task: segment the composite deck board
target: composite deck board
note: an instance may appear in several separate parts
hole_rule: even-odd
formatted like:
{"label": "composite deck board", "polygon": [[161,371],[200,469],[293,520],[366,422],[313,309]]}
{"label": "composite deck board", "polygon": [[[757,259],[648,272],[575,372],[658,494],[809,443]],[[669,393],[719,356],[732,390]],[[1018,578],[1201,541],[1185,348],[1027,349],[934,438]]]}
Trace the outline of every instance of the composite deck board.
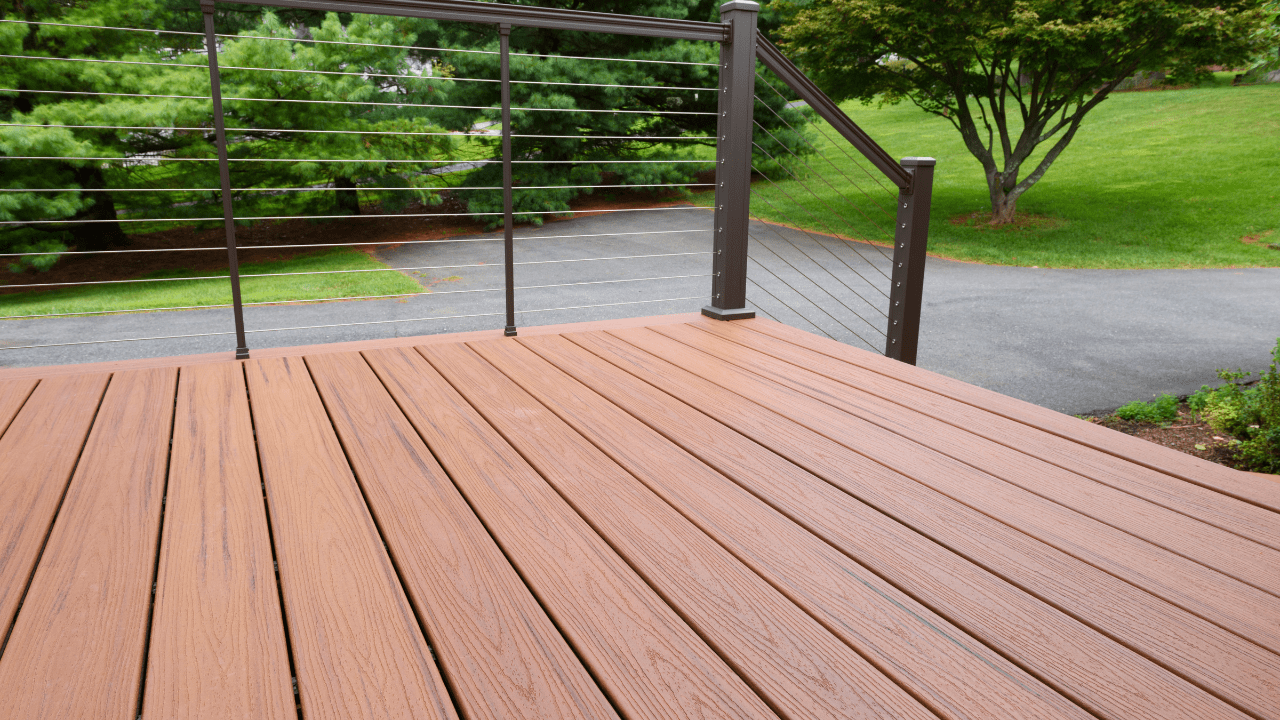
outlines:
{"label": "composite deck board", "polygon": [[36,570],[0,662],[0,717],[26,720],[80,718],[99,720],[133,720],[137,713],[165,485],[177,373],[175,368],[116,373],[108,388]]}
{"label": "composite deck board", "polygon": [[687,325],[818,374],[925,414],[952,425],[1148,501],[1276,549],[1280,549],[1280,517],[1276,513],[1091,448],[988,411],[768,335],[751,331],[738,324],[706,322]]}
{"label": "composite deck board", "polygon": [[461,710],[470,718],[565,718],[617,718],[610,704],[362,357],[355,353],[313,355],[305,359],[402,577],[409,596],[421,618]]}
{"label": "composite deck board", "polygon": [[161,541],[142,713],[144,718],[207,718],[283,720],[297,717],[289,662],[243,370],[238,362],[182,367],[178,386],[165,508],[165,522]]}
{"label": "composite deck board", "polygon": [[4,643],[35,567],[109,380],[106,374],[91,374],[42,381],[16,415],[0,441],[0,540],[0,647]]}
{"label": "composite deck board", "polygon": [[[933,716],[884,674],[722,548],[551,411],[466,346],[451,345],[424,350],[424,354],[572,507],[782,716],[790,718],[928,718]],[[988,715],[949,713],[945,718],[1014,717],[1019,697],[1008,696]],[[556,370],[544,367],[516,368],[516,374],[544,372],[544,380],[555,379]],[[625,434],[628,429],[601,418],[603,432]],[[1043,706],[1027,709],[1025,716],[1055,717]],[[678,480],[697,481],[674,465],[668,469]],[[511,347],[513,341],[493,341]]]}
{"label": "composite deck board", "polygon": [[654,331],[706,354],[723,363],[746,370],[779,386],[801,393],[966,464],[1014,486],[1223,573],[1274,596],[1280,594],[1280,551],[1096,482],[924,414],[911,407],[890,404],[878,397],[779,359],[684,325],[658,328]]}
{"label": "composite deck board", "polygon": [[[511,341],[492,341],[471,346],[710,537],[803,610],[942,717],[961,718],[1089,717],[1081,710],[963,632],[743,490],[678,446],[529,350]],[[601,377],[606,363],[559,338],[536,338],[530,343],[545,351],[557,346],[570,356],[556,355],[556,359],[587,375]],[[635,378],[613,376],[604,382],[608,388]],[[600,518],[600,527],[609,527],[610,519]]]}
{"label": "composite deck board", "polygon": [[450,697],[305,365],[300,358],[247,361],[245,367],[289,633],[303,713],[306,718],[457,718]]}
{"label": "composite deck board", "polygon": [[751,319],[741,323],[745,328],[782,339],[904,381],[1096,449],[1224,494],[1243,500],[1280,513],[1280,482],[1243,473],[1060,413],[912,366],[904,366],[896,361],[762,319]]}
{"label": "composite deck board", "polygon": [[[1046,677],[1070,684],[1069,694],[1111,693],[1116,685],[1145,696],[1158,686],[1136,669],[1118,670],[1091,658],[1117,656],[1070,621],[1077,619],[1222,698],[1261,717],[1271,716],[1280,686],[1280,658],[1254,644],[964,506],[742,397],[605,334],[573,335],[566,338],[777,453],[754,453],[751,447],[697,419],[677,423],[680,407],[658,398],[646,406],[633,404],[645,391],[612,372],[595,386],[680,442],[705,437],[705,441],[684,446],[793,519],[970,632]],[[789,472],[791,460],[826,482],[815,482]],[[1071,682],[1079,667],[1098,674],[1087,683]],[[1134,678],[1119,683],[1105,679],[1110,672],[1132,673]],[[634,391],[625,395],[615,390],[625,385]],[[1023,594],[1038,596],[1047,606]]]}
{"label": "composite deck board", "polygon": [[1280,624],[1275,622],[1276,597],[1212,569],[1168,552],[1152,544],[1015,487],[974,468],[818,400],[722,362],[648,329],[616,331],[615,336],[795,421],[968,506],[1046,542],[1259,643],[1274,651],[1280,649]]}
{"label": "composite deck board", "polygon": [[422,356],[406,349],[365,352],[365,357],[433,453],[614,704],[625,718],[759,718],[776,716],[726,664],[547,484]]}
{"label": "composite deck board", "polygon": [[517,339],[495,331],[258,351],[248,363],[223,355],[0,371],[0,718],[391,718],[726,718],[730,717],[1093,718],[1104,720],[1280,719],[1280,481],[1226,468],[765,320],[723,322],[687,315],[522,329]]}
{"label": "composite deck board", "polygon": [[19,411],[36,386],[38,379],[26,379],[24,380],[12,380],[0,382],[0,438],[2,438],[10,422]]}

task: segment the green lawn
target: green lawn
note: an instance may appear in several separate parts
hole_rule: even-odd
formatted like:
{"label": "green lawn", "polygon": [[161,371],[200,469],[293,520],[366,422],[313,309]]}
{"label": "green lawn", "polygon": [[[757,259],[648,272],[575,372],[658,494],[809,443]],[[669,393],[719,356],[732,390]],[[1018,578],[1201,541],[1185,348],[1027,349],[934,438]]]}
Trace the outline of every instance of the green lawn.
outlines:
{"label": "green lawn", "polygon": [[[1267,243],[1280,243],[1280,84],[1233,88],[1220,80],[1212,85],[1190,90],[1121,93],[1110,97],[1087,117],[1075,139],[1042,180],[1019,201],[1019,214],[1040,216],[1027,227],[996,229],[985,224],[989,203],[980,164],[963,146],[958,132],[944,119],[931,116],[907,104],[882,108],[846,102],[843,110],[894,156],[932,156],[938,160],[929,239],[931,253],[981,263],[1050,267],[1109,268],[1162,268],[1280,266],[1280,250],[1267,248]],[[852,149],[841,139],[842,149],[815,133],[814,140],[822,155],[806,158],[815,174],[801,165],[798,171],[817,199],[793,182],[756,181],[752,210],[764,218],[821,231],[882,240],[891,226],[892,196],[855,167],[844,151]],[[1261,243],[1247,244],[1241,238],[1262,235]],[[955,224],[975,212],[978,219],[967,224]],[[823,131],[833,139],[838,137],[822,122]],[[840,171],[857,182],[855,189]],[[863,190],[884,210],[870,203]]]}
{"label": "green lawn", "polygon": [[[231,303],[229,283],[219,280],[180,281],[144,283],[117,283],[66,288],[57,290],[0,295],[0,315],[11,316],[52,313],[118,311],[158,307],[183,307],[227,304]],[[242,295],[244,303],[424,292],[419,284],[400,273],[388,271],[289,277],[242,278]],[[293,273],[340,270],[366,270],[386,267],[363,252],[347,248],[312,253],[286,261],[245,264],[240,267],[241,275],[288,272]],[[147,276],[159,278],[227,275],[226,272],[195,272],[176,270]]]}

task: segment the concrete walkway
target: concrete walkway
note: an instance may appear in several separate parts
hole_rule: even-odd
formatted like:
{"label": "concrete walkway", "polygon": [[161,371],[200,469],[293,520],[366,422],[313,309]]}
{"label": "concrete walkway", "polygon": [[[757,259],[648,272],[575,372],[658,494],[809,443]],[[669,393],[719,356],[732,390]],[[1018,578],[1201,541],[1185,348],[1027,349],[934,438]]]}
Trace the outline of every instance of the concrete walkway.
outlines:
{"label": "concrete walkway", "polygon": [[[1164,393],[1185,394],[1215,380],[1217,367],[1264,370],[1280,331],[1280,268],[1232,270],[1051,270],[966,264],[929,258],[918,365],[1062,412],[1085,413]],[[710,294],[710,213],[689,208],[596,215],[517,230],[517,272],[519,325],[536,325],[696,311]],[[247,308],[246,317],[251,349],[502,327],[503,302],[500,233],[445,244],[407,245],[378,254],[391,267],[485,264],[479,267],[425,270],[416,278],[434,292],[414,298]],[[749,298],[765,316],[881,352],[889,266],[883,249],[753,222]],[[18,350],[3,347],[89,340],[181,335],[231,331],[230,310],[214,310],[0,322],[0,366],[57,364],[222,351],[234,346],[229,335]],[[585,258],[634,258],[585,262],[545,262]],[[347,323],[363,324],[295,330],[275,329]]]}

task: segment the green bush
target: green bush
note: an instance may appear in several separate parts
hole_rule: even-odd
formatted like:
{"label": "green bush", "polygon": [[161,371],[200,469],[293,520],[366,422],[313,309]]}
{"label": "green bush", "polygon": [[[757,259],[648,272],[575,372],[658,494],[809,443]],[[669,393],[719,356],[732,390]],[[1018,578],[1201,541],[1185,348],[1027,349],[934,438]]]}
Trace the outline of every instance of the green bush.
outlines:
{"label": "green bush", "polygon": [[1120,418],[1134,422],[1169,423],[1176,419],[1177,415],[1178,399],[1171,395],[1166,394],[1149,403],[1140,401],[1131,402],[1117,409],[1115,413]]}
{"label": "green bush", "polygon": [[1227,383],[1216,390],[1205,386],[1187,399],[1188,407],[1201,414],[1213,429],[1236,436],[1240,441],[1238,448],[1238,465],[1241,469],[1280,474],[1280,338],[1278,338],[1269,370],[1261,374],[1257,383],[1248,388],[1243,383],[1252,373],[1218,370],[1218,376]]}

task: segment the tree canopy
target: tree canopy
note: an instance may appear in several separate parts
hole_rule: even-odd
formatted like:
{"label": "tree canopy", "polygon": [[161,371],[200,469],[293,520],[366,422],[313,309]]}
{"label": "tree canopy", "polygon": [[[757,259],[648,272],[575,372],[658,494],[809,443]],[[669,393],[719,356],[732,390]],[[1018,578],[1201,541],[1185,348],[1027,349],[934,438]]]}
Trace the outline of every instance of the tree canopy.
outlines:
{"label": "tree canopy", "polygon": [[[967,148],[982,164],[988,185],[994,224],[1013,221],[1018,199],[1042,177],[1075,136],[1084,118],[1126,78],[1143,71],[1168,71],[1167,84],[1194,82],[1206,75],[1205,66],[1239,64],[1258,51],[1262,0],[873,0],[784,1],[791,18],[779,31],[785,50],[834,98],[894,103],[905,100],[946,119],[959,131]],[[1043,143],[1051,143],[1027,173],[1023,167]]]}

